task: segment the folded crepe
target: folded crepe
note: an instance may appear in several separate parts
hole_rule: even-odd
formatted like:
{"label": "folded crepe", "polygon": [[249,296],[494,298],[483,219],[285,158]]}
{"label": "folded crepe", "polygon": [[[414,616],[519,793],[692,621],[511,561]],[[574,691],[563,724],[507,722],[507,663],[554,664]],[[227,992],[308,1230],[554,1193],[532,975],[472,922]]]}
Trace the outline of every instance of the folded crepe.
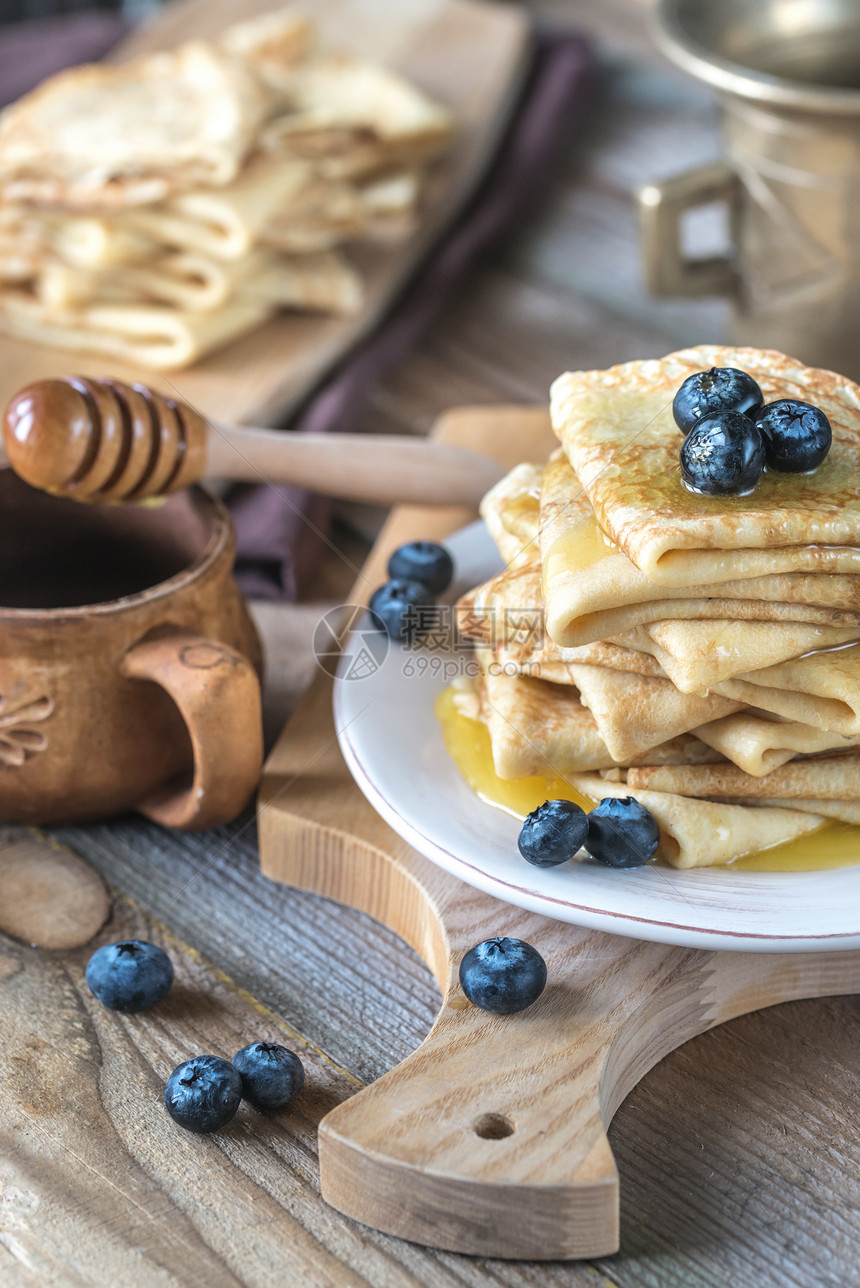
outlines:
{"label": "folded crepe", "polygon": [[544,467],[535,464],[523,463],[516,466],[495,485],[483,498],[480,505],[480,514],[506,565],[521,566],[533,564],[538,580],[540,573],[539,564],[540,552],[537,540],[540,499]]}
{"label": "folded crepe", "polygon": [[[548,633],[560,646],[569,647],[614,635],[634,627],[666,619],[718,618],[757,621],[788,621],[840,627],[860,624],[860,577],[807,573],[791,573],[738,578],[703,588],[699,582],[670,588],[641,572],[599,529],[590,502],[562,450],[553,455],[541,479],[540,510],[532,532],[522,536],[539,540],[543,572],[542,583]],[[503,489],[487,498],[486,511],[499,510],[498,523],[506,525],[505,507],[516,504]]]}
{"label": "folded crepe", "polygon": [[[858,629],[854,627],[839,628],[788,622],[750,622],[737,620],[664,621],[623,633],[620,643],[650,653],[657,659],[665,673],[682,692],[693,693],[715,689],[731,697],[720,685],[738,676],[759,675],[779,664],[819,650],[832,650],[858,640]],[[741,698],[753,705],[774,709],[766,704]]]}
{"label": "folded crepe", "polygon": [[[598,526],[641,571],[654,581],[676,587],[795,572],[860,573],[860,492],[856,486],[860,464],[860,388],[836,373],[806,366],[775,351],[702,345],[654,361],[631,362],[602,371],[565,373],[552,385],[551,420],[575,473],[588,494]],[[814,472],[802,474],[765,473],[751,495],[735,497],[701,495],[684,488],[677,462],[682,439],[671,414],[674,394],[688,375],[715,366],[738,367],[750,373],[761,386],[765,402],[787,396],[816,404],[826,413],[834,434],[828,459]]]}
{"label": "folded crepe", "polygon": [[651,748],[739,709],[740,704],[735,704],[718,695],[699,696],[680,693],[670,681],[586,664],[570,663],[567,668],[583,704],[592,714],[600,734],[616,763],[627,764]]}
{"label": "folded crepe", "polygon": [[596,801],[608,796],[625,798],[631,796],[652,813],[660,828],[660,839],[657,856],[675,868],[687,868],[725,865],[736,859],[788,842],[821,826],[824,820],[821,816],[800,810],[777,807],[751,807],[698,799],[692,800],[672,793],[631,787],[588,775],[572,775],[571,782],[576,790]]}
{"label": "folded crepe", "polygon": [[743,674],[714,686],[717,693],[765,710],[783,718],[830,732],[853,736],[860,734],[860,645],[851,645],[794,659],[753,672]]}
{"label": "folded crepe", "polygon": [[[480,670],[471,687],[461,684],[455,699],[460,712],[483,721],[489,730],[495,771],[502,779],[516,779],[535,775],[564,777],[573,772],[609,768],[617,764],[599,733],[595,720],[572,687],[559,688],[544,681],[507,675],[488,649],[475,651]],[[642,755],[638,763],[655,764],[695,764],[719,759],[719,754],[693,737],[686,735],[665,740]]]}
{"label": "folded crepe", "polygon": [[0,118],[0,199],[8,201],[104,210],[161,200],[182,188],[229,183],[237,175],[271,107],[269,96],[241,61],[199,40],[167,52],[143,56],[122,65],[96,64],[72,68],[54,76],[6,110]]}
{"label": "folded crepe", "polygon": [[814,755],[826,751],[843,751],[860,745],[860,735],[852,737],[792,721],[784,721],[761,712],[745,710],[699,727],[696,731],[697,737],[747,773],[756,777],[762,777],[799,755]]}
{"label": "folded crepe", "polygon": [[163,306],[109,304],[64,311],[55,316],[29,294],[10,290],[0,292],[0,329],[14,336],[59,348],[99,352],[128,363],[158,370],[170,370],[188,365],[198,357],[255,327],[273,312],[272,303],[249,300],[234,301],[219,309],[207,312],[191,312]]}
{"label": "folded crepe", "polygon": [[[817,815],[821,818],[849,824],[855,826],[860,825],[860,802],[847,800],[826,800],[791,797],[791,809]],[[783,807],[784,801],[778,798],[732,798],[726,800],[726,804],[749,805],[761,808]]]}
{"label": "folded crepe", "polygon": [[720,764],[688,766],[680,770],[674,767],[632,768],[628,771],[628,784],[631,788],[673,792],[692,797],[709,797],[790,799],[795,797],[828,800],[857,801],[860,797],[860,752],[846,751],[839,755],[817,756],[784,764],[763,777],[749,775],[735,765]]}

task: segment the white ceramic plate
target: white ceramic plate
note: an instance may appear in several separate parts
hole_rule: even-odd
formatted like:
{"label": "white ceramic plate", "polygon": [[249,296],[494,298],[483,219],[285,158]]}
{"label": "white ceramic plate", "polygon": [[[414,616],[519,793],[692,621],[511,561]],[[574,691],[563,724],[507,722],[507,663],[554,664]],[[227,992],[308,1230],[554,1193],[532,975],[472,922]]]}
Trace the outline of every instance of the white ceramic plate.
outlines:
{"label": "white ceramic plate", "polygon": [[[592,862],[542,870],[526,864],[517,852],[518,821],[476,798],[447,754],[434,710],[435,695],[448,683],[457,655],[441,651],[415,653],[392,645],[381,664],[355,665],[358,654],[354,647],[343,657],[335,688],[335,719],[341,749],[360,789],[391,827],[424,855],[458,877],[496,897],[553,918],[617,934],[689,947],[778,952],[860,948],[860,866],[815,872],[777,873],[708,869],[677,871],[659,867],[617,872]],[[498,555],[482,524],[476,522],[447,542],[457,566],[456,594],[494,574],[500,567]],[[359,677],[346,679],[350,667]]]}

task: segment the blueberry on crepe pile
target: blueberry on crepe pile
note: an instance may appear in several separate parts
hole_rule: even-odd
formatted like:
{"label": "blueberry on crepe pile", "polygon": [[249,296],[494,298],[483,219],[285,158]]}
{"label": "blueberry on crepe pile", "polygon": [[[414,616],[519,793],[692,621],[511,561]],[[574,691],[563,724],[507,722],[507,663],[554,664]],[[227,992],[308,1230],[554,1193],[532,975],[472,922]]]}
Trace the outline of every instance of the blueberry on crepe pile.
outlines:
{"label": "blueberry on crepe pile", "polygon": [[705,494],[746,494],[755,487],[766,465],[776,472],[799,473],[816,469],[826,458],[832,438],[829,420],[821,409],[795,399],[779,399],[764,406],[760,387],[752,377],[739,369],[714,367],[686,378],[673,398],[673,419],[686,436],[680,455],[682,475],[689,488]]}
{"label": "blueberry on crepe pile", "polygon": [[372,621],[377,628],[399,643],[410,644],[427,634],[434,622],[436,601],[435,596],[444,592],[449,586],[453,577],[454,565],[450,554],[442,545],[427,541],[416,541],[401,546],[390,557],[387,570],[390,580],[373,593],[369,604]]}
{"label": "blueberry on crepe pile", "polygon": [[526,817],[519,836],[518,847],[522,856],[533,865],[543,867],[555,866],[572,859],[582,847],[596,860],[614,868],[642,867],[654,857],[659,843],[659,828],[652,814],[634,798],[606,797],[588,814],[574,802],[564,799],[546,801]]}

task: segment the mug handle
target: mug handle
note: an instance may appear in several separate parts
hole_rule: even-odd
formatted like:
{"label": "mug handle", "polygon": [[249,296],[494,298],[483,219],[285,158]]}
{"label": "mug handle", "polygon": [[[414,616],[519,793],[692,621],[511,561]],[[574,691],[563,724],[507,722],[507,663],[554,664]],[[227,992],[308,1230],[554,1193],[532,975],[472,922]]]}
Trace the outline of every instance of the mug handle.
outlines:
{"label": "mug handle", "polygon": [[191,633],[178,633],[143,641],[132,648],[124,657],[118,670],[127,678],[150,681],[160,685],[174,701],[187,725],[194,754],[193,784],[186,790],[160,789],[135,806],[141,813],[164,826],[186,830],[211,828],[232,820],[246,804],[259,781],[263,756],[260,682],[249,659],[225,644]]}
{"label": "mug handle", "polygon": [[681,220],[688,210],[722,201],[728,204],[731,231],[734,238],[740,183],[734,171],[725,162],[718,162],[662,181],[649,183],[637,192],[640,229],[640,240],[647,288],[653,295],[668,296],[732,295],[738,291],[740,279],[734,257],[725,255],[695,258],[686,257],[682,251]]}

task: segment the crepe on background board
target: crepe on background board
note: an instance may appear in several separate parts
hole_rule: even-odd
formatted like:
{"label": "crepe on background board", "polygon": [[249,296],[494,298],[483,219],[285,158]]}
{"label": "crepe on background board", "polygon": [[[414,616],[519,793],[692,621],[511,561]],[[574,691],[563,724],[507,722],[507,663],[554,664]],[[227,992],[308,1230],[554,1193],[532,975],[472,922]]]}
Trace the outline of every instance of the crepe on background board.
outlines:
{"label": "crepe on background board", "polygon": [[[631,362],[602,371],[568,372],[556,379],[551,390],[551,421],[575,473],[587,491],[599,527],[651,579],[671,586],[700,585],[741,578],[804,571],[857,573],[860,569],[860,415],[860,388],[836,373],[806,366],[775,351],[700,345],[657,360]],[[670,409],[674,394],[688,375],[716,366],[741,368],[758,380],[765,401],[789,397],[813,403],[825,412],[833,429],[833,444],[824,464],[809,474],[764,473],[753,494],[737,497],[696,495],[684,487],[677,462],[681,438]]]}
{"label": "crepe on background board", "polygon": [[39,343],[104,353],[136,365],[166,370],[181,367],[252,328],[280,309],[353,314],[364,297],[360,274],[333,249],[347,240],[400,238],[410,229],[427,160],[446,145],[452,131],[452,114],[398,74],[354,56],[314,50],[313,27],[307,18],[287,9],[228,27],[216,41],[192,41],[166,53],[141,56],[123,64],[80,67],[53,77],[0,116],[0,326],[10,334]]}

